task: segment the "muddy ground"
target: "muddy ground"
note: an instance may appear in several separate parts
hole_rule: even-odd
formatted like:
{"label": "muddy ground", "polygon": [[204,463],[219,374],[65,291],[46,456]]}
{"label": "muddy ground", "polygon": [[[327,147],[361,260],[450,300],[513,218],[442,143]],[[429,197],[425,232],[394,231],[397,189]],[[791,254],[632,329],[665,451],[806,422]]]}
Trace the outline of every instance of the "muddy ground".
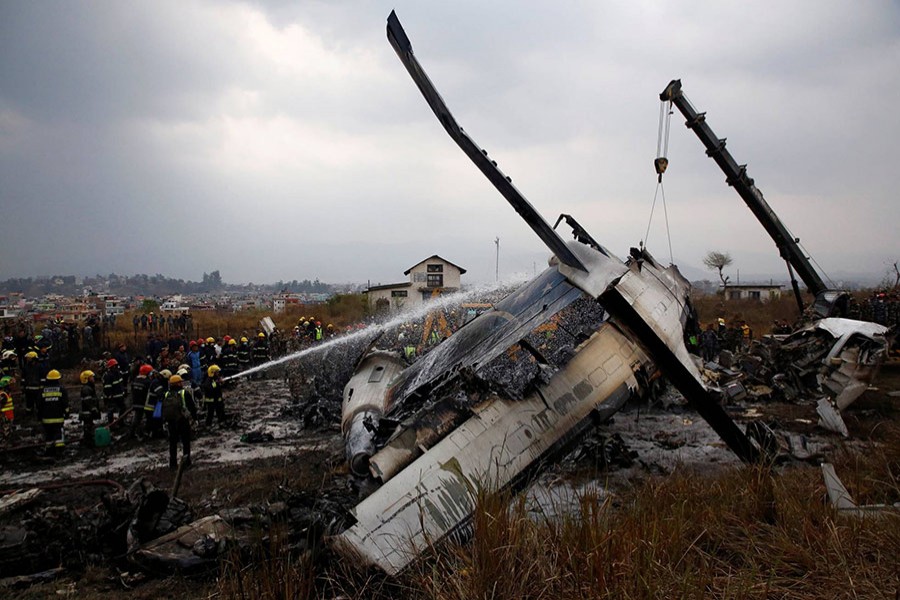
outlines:
{"label": "muddy ground", "polygon": [[[240,382],[225,395],[228,413],[239,416],[232,427],[199,426],[193,445],[193,467],[185,473],[178,496],[188,503],[197,518],[224,509],[251,505],[265,506],[295,492],[337,491],[350,500],[354,491],[348,482],[337,423],[314,430],[304,429],[287,380],[276,375],[266,379]],[[550,467],[527,492],[535,512],[564,512],[586,488],[614,497],[651,476],[663,476],[676,468],[710,474],[739,464],[712,430],[673,393],[656,406],[628,406],[561,462]],[[791,434],[804,445],[800,458],[786,458],[779,469],[817,469],[817,464],[852,449],[864,452],[872,446],[900,443],[895,436],[900,415],[900,360],[895,358],[883,367],[878,383],[843,414],[851,435],[847,440],[818,428],[814,404],[744,403],[728,408],[738,423],[761,418],[780,434]],[[79,426],[74,420],[68,424],[70,444],[61,456],[49,458],[30,448],[3,454],[0,492],[86,480],[110,480],[126,487],[144,477],[161,489],[171,489],[175,475],[167,467],[167,441],[159,440],[140,441],[123,437],[104,449],[91,449],[77,445]],[[97,597],[126,592],[137,598],[206,598],[216,590],[215,572],[199,577],[165,576],[144,573],[123,559],[95,561],[86,556],[81,568],[68,568],[52,581],[24,587],[0,588],[2,597]],[[47,507],[62,506],[77,513],[96,505],[113,484],[104,483],[47,489],[38,500],[26,507],[0,517],[0,526],[13,524]],[[38,429],[25,418],[17,434],[23,444],[35,439]],[[241,442],[242,435],[255,431],[271,434],[272,441],[254,444]],[[115,438],[125,435],[127,426],[113,432]],[[0,573],[1,579],[22,573]]]}

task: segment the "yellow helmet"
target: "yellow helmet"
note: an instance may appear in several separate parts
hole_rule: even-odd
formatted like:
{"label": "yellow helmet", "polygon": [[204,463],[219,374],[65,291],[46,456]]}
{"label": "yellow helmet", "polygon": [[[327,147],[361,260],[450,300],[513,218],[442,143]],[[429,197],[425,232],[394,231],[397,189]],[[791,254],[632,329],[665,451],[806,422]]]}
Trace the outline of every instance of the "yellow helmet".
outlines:
{"label": "yellow helmet", "polygon": [[84,370],[80,375],[80,380],[82,384],[87,384],[90,378],[95,376],[94,372],[90,370]]}
{"label": "yellow helmet", "polygon": [[215,343],[215,339],[213,337],[210,337],[206,338],[206,343]]}
{"label": "yellow helmet", "polygon": [[61,375],[59,371],[55,369],[48,371],[46,378],[48,380],[59,380],[61,379]]}
{"label": "yellow helmet", "polygon": [[29,358],[33,359],[38,357],[37,353],[34,351],[29,351],[25,355],[24,354],[25,358]]}
{"label": "yellow helmet", "polygon": [[248,338],[246,337],[241,337],[240,341],[243,343],[247,343],[248,342]]}
{"label": "yellow helmet", "polygon": [[183,380],[181,376],[176,374],[171,376],[168,381],[170,386],[173,385],[179,385],[181,384]]}
{"label": "yellow helmet", "polygon": [[228,345],[237,345],[237,341],[234,339],[230,339],[228,343]]}
{"label": "yellow helmet", "polygon": [[212,365],[208,368],[207,372],[209,377],[212,377],[217,373],[221,371],[221,368],[217,365]]}
{"label": "yellow helmet", "polygon": [[263,332],[259,332],[257,336],[259,338],[265,338],[265,334]]}

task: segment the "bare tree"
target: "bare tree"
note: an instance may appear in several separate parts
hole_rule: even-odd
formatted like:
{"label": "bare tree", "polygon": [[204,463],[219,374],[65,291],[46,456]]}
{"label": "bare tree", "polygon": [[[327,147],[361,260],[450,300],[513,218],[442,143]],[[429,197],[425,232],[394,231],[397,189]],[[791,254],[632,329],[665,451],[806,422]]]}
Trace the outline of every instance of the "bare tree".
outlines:
{"label": "bare tree", "polygon": [[733,263],[732,258],[728,252],[713,251],[709,251],[703,260],[704,265],[711,270],[717,270],[722,283],[723,289],[727,287],[730,277],[723,274],[723,269]]}
{"label": "bare tree", "polygon": [[895,261],[893,264],[895,279],[894,284],[892,289],[895,290],[900,286],[900,268],[898,268],[898,264],[900,264],[900,261]]}

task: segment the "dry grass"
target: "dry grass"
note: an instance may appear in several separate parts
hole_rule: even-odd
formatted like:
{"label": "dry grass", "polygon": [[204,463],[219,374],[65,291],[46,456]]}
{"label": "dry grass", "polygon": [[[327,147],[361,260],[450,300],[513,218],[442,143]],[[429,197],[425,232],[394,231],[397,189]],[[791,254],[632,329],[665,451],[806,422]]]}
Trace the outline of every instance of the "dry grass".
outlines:
{"label": "dry grass", "polygon": [[265,540],[261,539],[249,557],[243,557],[237,548],[225,562],[218,583],[218,596],[226,598],[250,598],[262,600],[301,599],[315,598],[315,579],[312,559],[310,553],[302,553],[291,548],[287,532],[277,527],[271,530]]}
{"label": "dry grass", "polygon": [[[414,575],[418,598],[460,599],[469,598],[748,598],[894,597],[900,587],[900,518],[857,520],[839,518],[823,502],[824,491],[817,469],[797,469],[775,475],[761,467],[747,467],[712,478],[680,473],[642,485],[620,509],[614,509],[594,497],[583,497],[579,513],[558,521],[532,521],[519,500],[509,508],[503,495],[484,499],[475,517],[475,536],[470,546],[450,548]],[[894,480],[889,494],[896,500],[900,492]]]}
{"label": "dry grass", "polygon": [[[581,498],[579,511],[559,519],[535,519],[522,500],[503,493],[480,493],[473,521],[473,538],[468,544],[446,544],[395,579],[359,567],[352,561],[336,559],[316,567],[286,552],[259,558],[250,568],[230,563],[219,583],[221,598],[397,598],[450,600],[486,599],[679,598],[896,598],[900,587],[900,516],[861,520],[838,516],[825,501],[824,487],[817,467],[794,467],[777,473],[763,467],[740,467],[712,477],[681,472],[646,482],[611,503],[589,493]],[[838,470],[851,492],[861,502],[900,500],[897,470],[898,447],[849,455],[838,461]],[[243,589],[238,586],[238,572],[246,579]]]}
{"label": "dry grass", "polygon": [[799,312],[793,294],[787,294],[778,299],[767,302],[746,299],[724,301],[720,295],[705,294],[693,296],[692,301],[698,313],[701,324],[704,330],[709,323],[714,323],[717,318],[724,317],[728,326],[737,325],[740,320],[745,320],[757,336],[771,333],[773,320],[786,321],[792,324],[799,318]]}
{"label": "dry grass", "polygon": [[[357,323],[365,318],[367,309],[365,297],[359,294],[333,296],[327,303],[311,305],[289,305],[284,312],[276,314],[269,310],[246,310],[237,312],[225,311],[196,311],[192,313],[194,330],[188,334],[188,338],[201,337],[213,337],[220,340],[225,334],[234,337],[246,336],[252,338],[259,330],[259,321],[266,316],[271,317],[277,326],[284,331],[290,331],[300,318],[313,316],[324,325],[330,323],[340,329],[348,325]],[[132,322],[133,312],[128,312],[117,319],[116,328],[109,333],[109,343],[113,346],[119,343],[125,343],[133,349],[142,349],[149,332],[139,331],[135,337]]]}

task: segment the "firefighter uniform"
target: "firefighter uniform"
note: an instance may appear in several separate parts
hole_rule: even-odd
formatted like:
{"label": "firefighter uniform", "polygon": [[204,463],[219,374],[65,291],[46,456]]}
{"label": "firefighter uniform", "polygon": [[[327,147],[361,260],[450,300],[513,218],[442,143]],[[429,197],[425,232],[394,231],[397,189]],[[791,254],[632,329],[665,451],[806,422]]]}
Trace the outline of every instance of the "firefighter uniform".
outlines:
{"label": "firefighter uniform", "polygon": [[42,390],[42,377],[41,366],[37,359],[37,352],[30,351],[25,356],[25,361],[23,369],[23,373],[26,411],[32,411],[36,406],[41,396]]}
{"label": "firefighter uniform", "polygon": [[65,447],[63,423],[68,409],[68,395],[66,389],[62,386],[60,381],[61,377],[59,372],[55,370],[50,370],[37,407],[43,426],[48,444],[52,444],[53,450]]}
{"label": "firefighter uniform", "polygon": [[237,349],[237,355],[239,370],[244,371],[251,367],[252,355],[252,349],[246,337],[242,337]]}
{"label": "firefighter uniform", "polygon": [[121,415],[125,408],[125,401],[126,391],[123,376],[119,370],[117,361],[110,359],[107,364],[108,369],[103,378],[103,390],[107,405],[107,409],[108,421],[112,421],[115,414]]}
{"label": "firefighter uniform", "polygon": [[[169,378],[169,390],[166,394],[163,401],[163,411],[168,431],[170,468],[174,470],[177,466],[177,446],[180,440],[182,447],[182,451],[185,467],[190,466],[190,456],[191,426],[188,415],[195,420],[197,419],[197,410],[192,397],[182,387],[182,378],[176,374]],[[170,412],[167,407],[170,403],[178,406],[174,412]]]}
{"label": "firefighter uniform", "polygon": [[219,375],[221,371],[218,366],[214,365],[209,368],[207,377],[204,381],[201,386],[204,398],[204,403],[206,407],[206,425],[211,426],[215,415],[220,425],[224,425],[226,420],[222,390],[222,383]]}

